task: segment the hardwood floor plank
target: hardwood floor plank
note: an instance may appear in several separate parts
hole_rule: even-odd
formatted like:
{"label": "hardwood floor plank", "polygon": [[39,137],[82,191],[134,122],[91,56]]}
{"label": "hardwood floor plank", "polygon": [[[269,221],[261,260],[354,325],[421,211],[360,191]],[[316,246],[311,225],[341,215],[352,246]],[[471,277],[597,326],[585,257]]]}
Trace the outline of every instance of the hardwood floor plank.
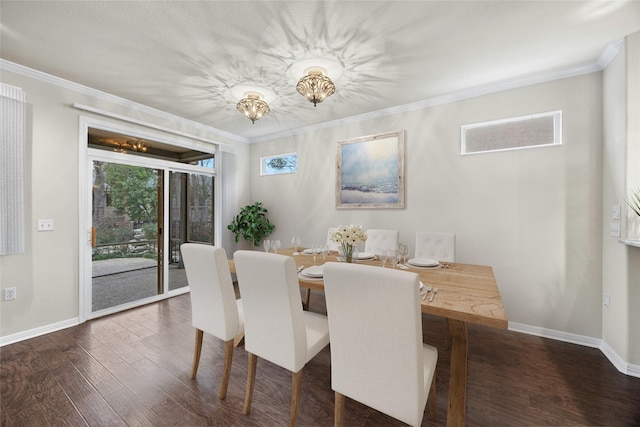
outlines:
{"label": "hardwood floor plank", "polygon": [[91,350],[91,354],[113,375],[117,378],[121,384],[133,393],[141,404],[149,408],[163,401],[166,396],[162,390],[147,383],[146,379],[109,349],[103,346]]}
{"label": "hardwood floor plank", "polygon": [[[0,424],[4,427],[109,425],[150,426],[176,425],[253,426],[279,426],[288,424],[291,393],[291,373],[266,361],[259,361],[251,413],[247,417],[242,414],[246,379],[247,355],[242,345],[235,349],[227,398],[222,401],[217,398],[223,363],[223,342],[205,335],[198,377],[192,381],[189,377],[193,353],[193,329],[191,323],[189,298],[187,294],[92,321],[44,336],[2,347],[0,365]],[[579,425],[640,426],[640,379],[620,374],[599,350],[512,332],[470,325],[468,330],[469,342],[467,410],[467,426],[496,426]],[[297,426],[302,427],[329,426],[333,424],[334,393],[331,389],[330,348],[326,348],[304,368]],[[438,348],[436,423],[423,419],[423,426],[444,426],[446,421],[450,352],[445,346],[445,322],[441,318],[423,315],[423,340]],[[400,422],[347,398],[344,419],[346,426],[403,426]],[[310,310],[326,313],[322,292],[312,292]]]}
{"label": "hardwood floor plank", "polygon": [[159,416],[145,406],[140,404],[139,400],[128,389],[123,389],[106,394],[105,399],[120,416],[125,421],[128,426],[164,426],[169,424]]}

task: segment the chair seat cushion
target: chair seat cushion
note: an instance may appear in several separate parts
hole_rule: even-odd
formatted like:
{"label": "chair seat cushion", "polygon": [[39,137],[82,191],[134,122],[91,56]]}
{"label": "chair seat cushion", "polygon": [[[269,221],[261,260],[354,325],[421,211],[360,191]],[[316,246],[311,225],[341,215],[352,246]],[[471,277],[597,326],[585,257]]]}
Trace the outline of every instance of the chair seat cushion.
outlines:
{"label": "chair seat cushion", "polygon": [[313,358],[318,353],[327,345],[329,344],[329,329],[327,317],[321,314],[305,311],[303,314],[306,328],[307,344],[307,362]]}
{"label": "chair seat cushion", "polygon": [[238,335],[244,333],[244,316],[243,307],[241,299],[237,299],[236,301],[239,319],[238,331]]}
{"label": "chair seat cushion", "polygon": [[[429,397],[428,396],[430,387],[433,377],[435,373],[435,369],[438,357],[438,353],[436,348],[427,344],[423,344],[423,360],[424,378],[424,382],[425,396]],[[426,403],[426,397],[425,400]]]}

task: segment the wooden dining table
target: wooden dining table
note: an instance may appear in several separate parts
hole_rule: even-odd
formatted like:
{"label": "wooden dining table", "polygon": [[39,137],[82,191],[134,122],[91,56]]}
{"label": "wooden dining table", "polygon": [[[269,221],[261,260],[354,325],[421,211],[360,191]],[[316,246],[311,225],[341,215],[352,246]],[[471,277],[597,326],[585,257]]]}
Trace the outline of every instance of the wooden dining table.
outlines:
{"label": "wooden dining table", "polygon": [[[428,287],[438,288],[431,301],[432,292],[428,294],[428,298],[421,300],[421,311],[425,313],[446,318],[447,332],[451,350],[447,426],[464,426],[466,413],[467,356],[468,352],[468,324],[477,324],[500,329],[508,329],[508,322],[504,307],[492,268],[487,266],[454,263],[442,264],[435,268],[418,268],[406,263],[395,267],[418,274],[421,282]],[[338,262],[335,252],[325,256],[319,255],[304,254],[302,247],[294,256],[294,248],[280,249],[278,253],[294,257],[297,266],[305,268],[329,262]],[[298,275],[300,287],[311,290],[324,291],[324,283],[322,279],[305,277],[303,273]],[[377,259],[357,261],[361,264],[381,266],[381,261]],[[236,271],[231,259],[230,264],[231,270]]]}

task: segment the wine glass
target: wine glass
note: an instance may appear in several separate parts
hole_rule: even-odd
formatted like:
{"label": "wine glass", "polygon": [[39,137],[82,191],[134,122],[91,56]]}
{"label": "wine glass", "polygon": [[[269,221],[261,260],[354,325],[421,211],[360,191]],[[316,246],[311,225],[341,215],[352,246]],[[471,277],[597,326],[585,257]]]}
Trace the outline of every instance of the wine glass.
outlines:
{"label": "wine glass", "polygon": [[406,263],[406,259],[409,254],[409,246],[405,244],[400,244],[399,247],[399,254],[402,259],[402,264]]}
{"label": "wine glass", "polygon": [[380,251],[380,253],[379,257],[381,261],[381,266],[384,267],[385,267],[387,262],[388,256],[387,252],[383,250],[384,251]]}
{"label": "wine glass", "polygon": [[271,245],[271,241],[267,239],[266,238],[263,242],[263,246],[266,252],[268,253]]}
{"label": "wine glass", "polygon": [[399,261],[399,256],[397,251],[395,250],[391,250],[387,252],[388,259],[390,264],[391,264],[392,268],[396,268],[397,265]]}
{"label": "wine glass", "polygon": [[280,248],[281,244],[280,240],[272,240],[271,243],[271,248],[273,249],[274,253],[277,253],[278,249]]}
{"label": "wine glass", "polygon": [[294,251],[293,255],[297,255],[301,254],[298,252],[298,246],[300,243],[300,237],[296,235],[294,235],[291,240],[291,243],[294,247]]}
{"label": "wine glass", "polygon": [[326,258],[329,252],[329,250],[328,245],[325,244],[321,246],[321,251],[323,258],[323,262],[326,262]]}

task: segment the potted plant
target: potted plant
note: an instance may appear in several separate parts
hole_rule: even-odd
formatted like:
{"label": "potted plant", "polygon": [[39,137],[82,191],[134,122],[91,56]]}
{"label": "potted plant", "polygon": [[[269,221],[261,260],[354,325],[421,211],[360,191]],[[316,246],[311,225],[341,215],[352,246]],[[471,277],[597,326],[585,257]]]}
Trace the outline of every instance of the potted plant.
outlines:
{"label": "potted plant", "polygon": [[241,235],[245,240],[252,241],[255,246],[260,246],[261,240],[272,232],[275,227],[269,220],[266,215],[267,209],[263,207],[262,202],[255,202],[254,204],[243,207],[235,217],[232,223],[228,225],[228,229],[232,231],[235,235],[235,241],[238,242]]}

